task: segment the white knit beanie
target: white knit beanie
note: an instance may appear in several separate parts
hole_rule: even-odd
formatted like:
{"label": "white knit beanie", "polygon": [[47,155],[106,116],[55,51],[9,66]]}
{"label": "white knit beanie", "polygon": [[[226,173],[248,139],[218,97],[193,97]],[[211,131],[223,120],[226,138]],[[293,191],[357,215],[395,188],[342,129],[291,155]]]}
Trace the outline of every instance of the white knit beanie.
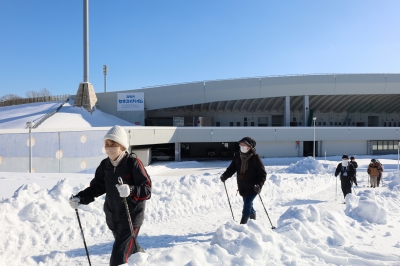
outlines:
{"label": "white knit beanie", "polygon": [[123,146],[127,151],[129,146],[127,135],[125,131],[121,126],[117,125],[110,129],[104,137],[104,141],[108,139],[118,143]]}

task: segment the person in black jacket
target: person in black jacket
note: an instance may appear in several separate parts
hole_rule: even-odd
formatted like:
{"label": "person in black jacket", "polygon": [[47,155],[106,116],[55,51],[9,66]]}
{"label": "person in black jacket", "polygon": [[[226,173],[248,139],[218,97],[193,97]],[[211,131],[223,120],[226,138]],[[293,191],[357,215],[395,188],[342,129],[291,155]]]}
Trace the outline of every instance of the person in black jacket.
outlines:
{"label": "person in black jacket", "polygon": [[246,224],[249,219],[256,219],[256,212],[253,207],[253,202],[255,198],[260,192],[266,180],[267,173],[261,160],[255,149],[256,141],[249,137],[245,137],[239,141],[240,150],[239,154],[235,154],[235,156],[231,163],[224,173],[223,173],[220,178],[223,183],[234,174],[237,173],[237,181],[239,194],[243,197],[243,206],[241,224]]}
{"label": "person in black jacket", "polygon": [[342,162],[338,164],[338,165],[335,172],[335,177],[337,177],[340,173],[341,187],[342,191],[345,199],[347,194],[351,193],[352,184],[351,183],[352,179],[354,176],[355,172],[354,167],[352,163],[349,163],[348,157],[346,154],[342,156]]}
{"label": "person in black jacket", "polygon": [[[102,160],[96,171],[94,179],[90,182],[90,186],[76,195],[71,197],[69,201],[72,208],[75,209],[81,204],[86,205],[94,201],[96,197],[106,194],[104,206],[104,210],[108,227],[112,232],[115,239],[110,260],[110,266],[120,265],[128,262],[129,256],[137,252],[144,252],[137,241],[138,232],[143,222],[146,200],[150,198],[151,194],[151,180],[140,160],[128,154],[127,150],[129,146],[125,130],[119,126],[113,126],[104,137],[105,145],[105,150],[108,156],[106,159]],[[126,198],[128,204],[129,212],[133,228],[131,232],[127,211],[122,198]],[[123,181],[123,185],[119,184],[118,179],[120,176]]]}
{"label": "person in black jacket", "polygon": [[357,181],[356,175],[357,171],[356,168],[358,168],[358,164],[355,160],[355,158],[356,157],[352,156],[350,158],[350,163],[353,165],[354,169],[354,175],[352,180],[356,186],[358,186]]}

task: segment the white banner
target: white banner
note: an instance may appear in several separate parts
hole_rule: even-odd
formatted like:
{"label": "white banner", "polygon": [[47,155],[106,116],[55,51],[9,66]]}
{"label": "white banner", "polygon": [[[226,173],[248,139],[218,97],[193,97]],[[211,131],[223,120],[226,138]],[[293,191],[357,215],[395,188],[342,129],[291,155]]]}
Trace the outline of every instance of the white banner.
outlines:
{"label": "white banner", "polygon": [[133,93],[118,93],[117,98],[117,111],[143,111],[144,109],[144,93],[142,92],[137,92]]}

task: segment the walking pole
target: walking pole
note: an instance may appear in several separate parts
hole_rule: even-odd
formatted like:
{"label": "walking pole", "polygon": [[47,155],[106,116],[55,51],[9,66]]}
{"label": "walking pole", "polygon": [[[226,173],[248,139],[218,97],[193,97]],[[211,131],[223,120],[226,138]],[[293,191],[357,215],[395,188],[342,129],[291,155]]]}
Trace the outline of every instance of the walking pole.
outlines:
{"label": "walking pole", "polygon": [[91,266],[91,264],[89,254],[86,243],[83,231],[81,224],[80,219],[78,212],[78,209],[75,209],[76,214],[78,221],[81,232],[81,233],[83,240],[86,252],[86,253],[88,260],[90,266]]}
{"label": "walking pole", "polygon": [[335,175],[336,183],[336,203],[337,201],[337,177]]}
{"label": "walking pole", "polygon": [[235,221],[232,209],[229,198],[225,183],[226,182],[223,182],[225,189],[228,200],[229,205],[230,207],[233,219]]}
{"label": "walking pole", "polygon": [[[125,196],[123,199],[126,210],[127,215],[129,224],[132,237],[134,237],[135,238],[133,226],[129,210],[128,204]],[[118,181],[121,186],[123,183],[123,181],[121,177],[118,177]]]}
{"label": "walking pole", "polygon": [[260,193],[256,193],[258,194],[262,204],[269,220],[271,225],[271,229],[276,229],[275,225],[274,227],[273,225],[266,209],[263,203],[262,199],[260,195]]}

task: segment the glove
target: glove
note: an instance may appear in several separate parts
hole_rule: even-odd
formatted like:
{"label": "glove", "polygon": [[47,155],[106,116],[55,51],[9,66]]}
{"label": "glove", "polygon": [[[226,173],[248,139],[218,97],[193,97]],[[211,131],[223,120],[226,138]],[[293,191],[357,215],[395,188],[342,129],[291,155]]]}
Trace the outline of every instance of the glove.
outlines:
{"label": "glove", "polygon": [[80,197],[78,196],[71,196],[69,199],[69,203],[71,207],[71,208],[76,209],[77,209],[77,208],[80,204]]}
{"label": "glove", "polygon": [[224,182],[228,179],[223,175],[221,175],[220,178],[222,182]]}
{"label": "glove", "polygon": [[131,193],[131,187],[130,189],[129,185],[125,184],[119,185],[121,184],[116,184],[117,189],[119,193],[120,197],[128,197]]}
{"label": "glove", "polygon": [[253,188],[254,190],[258,195],[260,193],[261,189],[260,185],[256,184],[256,186],[255,184]]}

